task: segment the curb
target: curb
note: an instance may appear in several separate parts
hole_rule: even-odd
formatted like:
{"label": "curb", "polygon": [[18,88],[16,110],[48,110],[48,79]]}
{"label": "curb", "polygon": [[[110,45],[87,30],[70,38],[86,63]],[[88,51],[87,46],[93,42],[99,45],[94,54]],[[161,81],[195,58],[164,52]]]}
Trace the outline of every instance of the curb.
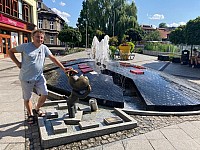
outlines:
{"label": "curb", "polygon": [[200,113],[200,109],[199,111],[195,111],[181,112],[165,112],[151,111],[135,110],[122,109],[124,112],[130,115],[139,115],[154,116],[171,116],[169,115],[182,116],[195,115],[199,115]]}

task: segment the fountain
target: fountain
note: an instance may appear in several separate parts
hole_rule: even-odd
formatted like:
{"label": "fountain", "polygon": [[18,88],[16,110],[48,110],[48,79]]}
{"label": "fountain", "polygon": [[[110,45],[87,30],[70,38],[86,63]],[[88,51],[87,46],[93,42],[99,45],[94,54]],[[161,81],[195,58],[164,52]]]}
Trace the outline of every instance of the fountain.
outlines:
{"label": "fountain", "polygon": [[101,65],[102,66],[107,66],[108,62],[109,64],[110,58],[109,42],[109,36],[107,35],[104,37],[105,38],[100,41],[102,42],[99,42],[96,36],[93,39],[90,55],[90,58],[95,60],[97,64]]}
{"label": "fountain", "polygon": [[99,57],[99,53],[98,55],[99,49],[99,42],[96,36],[94,36],[92,43],[92,45],[90,53],[89,52],[90,56],[89,54],[90,59],[94,59]]}
{"label": "fountain", "polygon": [[[71,67],[79,72],[75,77],[72,70],[68,72],[67,76],[62,70],[53,66],[49,66],[48,70],[44,73],[47,80],[48,89],[56,93],[63,95],[69,95],[67,102],[59,97],[44,104],[43,109],[51,114],[57,111],[57,115],[52,115],[46,118],[39,118],[38,122],[41,134],[41,143],[43,148],[47,148],[80,140],[112,133],[122,130],[135,128],[138,123],[125,112],[132,113],[144,112],[147,110],[159,111],[167,111],[172,114],[182,112],[180,111],[200,110],[200,98],[194,94],[194,88],[186,86],[171,79],[168,75],[164,75],[157,71],[142,67],[138,68],[143,71],[143,74],[134,74],[130,72],[139,69],[131,64],[127,65],[123,65],[109,59],[109,37],[106,35],[100,43],[96,37],[94,37],[91,51],[90,58],[94,60],[86,59],[82,59],[70,60],[63,63],[66,67]],[[102,65],[104,70],[97,72],[97,71]],[[90,72],[84,72],[89,69],[93,71]],[[75,83],[80,79],[82,83]],[[80,97],[83,100],[78,103]],[[100,63],[100,67],[96,65]],[[88,76],[88,80],[84,76]],[[78,109],[76,111],[76,104]],[[90,84],[92,88],[91,91]],[[167,114],[166,112],[162,114]]]}

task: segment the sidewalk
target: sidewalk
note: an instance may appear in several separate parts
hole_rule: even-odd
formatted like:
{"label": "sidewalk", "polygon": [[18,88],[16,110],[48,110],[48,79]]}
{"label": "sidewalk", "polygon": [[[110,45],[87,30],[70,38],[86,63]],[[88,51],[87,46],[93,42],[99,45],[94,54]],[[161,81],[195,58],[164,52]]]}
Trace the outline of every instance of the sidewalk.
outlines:
{"label": "sidewalk", "polygon": [[[20,83],[18,79],[19,70],[11,60],[9,57],[4,59],[0,59],[0,103],[1,101],[0,110],[0,150],[5,150],[10,149],[17,150],[21,150],[25,149],[25,123],[24,125],[25,113],[22,97]],[[126,149],[128,150],[133,148],[138,150],[149,149],[147,150],[156,149],[160,150],[165,149],[200,149],[200,118],[198,115],[194,117],[189,116],[181,123],[175,120],[175,125],[169,126],[162,128],[157,129],[153,131],[130,138],[116,142],[97,147],[92,149],[119,149],[121,150]],[[170,64],[164,69],[163,73],[164,72],[178,76],[185,76],[187,80],[190,80],[195,82],[200,83],[200,69],[181,65],[179,64]],[[157,70],[163,67],[168,62],[163,62],[157,61],[157,57],[138,54],[137,53],[134,59],[129,61],[135,64],[142,65]],[[79,53],[73,54],[62,57],[62,56],[56,57],[60,60],[67,60],[79,58],[87,58],[87,55],[84,51]],[[47,64],[51,62],[48,58],[45,63]],[[164,119],[163,124],[167,125],[167,118],[166,121]],[[145,129],[145,125],[143,128]]]}
{"label": "sidewalk", "polygon": [[143,134],[138,135],[128,139],[122,140],[115,142],[89,149],[92,150],[112,150],[110,149],[119,150],[190,150],[199,150],[200,148],[200,121],[186,121],[186,122],[175,125],[170,126],[160,129],[156,130]]}
{"label": "sidewalk", "polygon": [[9,58],[4,58],[6,59],[0,59],[0,104],[1,102],[0,109],[0,148],[1,150],[8,149],[16,149],[23,150],[25,147],[25,140],[24,113],[24,106],[21,93],[21,88],[20,83],[18,79],[19,70],[12,62]]}

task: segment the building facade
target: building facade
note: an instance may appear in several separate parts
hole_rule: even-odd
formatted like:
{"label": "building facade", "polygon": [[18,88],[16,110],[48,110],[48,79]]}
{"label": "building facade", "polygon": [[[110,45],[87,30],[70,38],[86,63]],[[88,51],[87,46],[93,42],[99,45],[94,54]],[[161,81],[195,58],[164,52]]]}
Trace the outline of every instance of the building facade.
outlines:
{"label": "building facade", "polygon": [[60,40],[58,38],[59,31],[61,31],[63,29],[65,22],[64,20],[49,8],[44,4],[42,0],[38,0],[37,10],[38,14],[38,29],[43,29],[41,30],[45,31],[45,37],[44,44],[48,46],[64,46],[64,43],[60,42]]}
{"label": "building facade", "polygon": [[0,58],[3,58],[8,56],[8,50],[11,48],[23,43],[32,41],[31,40],[31,34],[32,30],[34,30],[37,24],[37,1],[35,0],[0,0]]}
{"label": "building facade", "polygon": [[150,25],[141,25],[141,27],[147,35],[147,33],[150,33],[155,31],[159,31],[160,35],[161,41],[168,41],[169,39],[169,33],[170,35],[171,31],[175,29],[175,27],[159,28],[154,28]]}

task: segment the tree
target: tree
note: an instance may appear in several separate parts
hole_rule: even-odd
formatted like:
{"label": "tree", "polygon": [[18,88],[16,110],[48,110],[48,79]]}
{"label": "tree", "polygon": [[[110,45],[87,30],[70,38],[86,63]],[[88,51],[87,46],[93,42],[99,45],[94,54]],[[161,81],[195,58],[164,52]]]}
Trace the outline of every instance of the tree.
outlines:
{"label": "tree", "polygon": [[160,23],[159,26],[159,28],[167,28],[167,27],[166,23]]}
{"label": "tree", "polygon": [[142,40],[144,35],[144,31],[140,28],[137,29],[131,28],[127,30],[126,30],[125,34],[129,36],[127,37],[128,41],[141,41]]}
{"label": "tree", "polygon": [[158,30],[155,31],[151,32],[150,32],[145,35],[144,40],[149,41],[160,41],[161,39],[160,34]]}
{"label": "tree", "polygon": [[98,30],[110,36],[118,36],[119,41],[122,39],[123,35],[128,28],[134,28],[139,26],[137,20],[137,14],[136,16],[137,11],[134,1],[130,4],[128,4],[126,0],[84,0],[82,4],[82,9],[80,12],[80,17],[79,17],[77,22],[77,26],[83,37],[83,45],[85,40],[86,34],[86,24],[88,33],[92,37],[96,35],[96,31]]}
{"label": "tree", "polygon": [[62,42],[64,42],[68,44],[72,44],[70,45],[77,43],[77,42],[81,42],[81,36],[80,32],[74,29],[70,28],[66,28],[66,29],[61,30],[58,35],[58,39]]}
{"label": "tree", "polygon": [[200,25],[200,17],[195,18],[197,19],[191,20],[188,22],[187,23],[185,29],[185,35],[186,43],[189,45],[200,45],[200,27],[199,29]]}
{"label": "tree", "polygon": [[173,43],[174,44],[186,44],[185,35],[185,27],[187,26],[184,25],[182,26],[180,26],[174,30],[169,34],[169,41]]}

